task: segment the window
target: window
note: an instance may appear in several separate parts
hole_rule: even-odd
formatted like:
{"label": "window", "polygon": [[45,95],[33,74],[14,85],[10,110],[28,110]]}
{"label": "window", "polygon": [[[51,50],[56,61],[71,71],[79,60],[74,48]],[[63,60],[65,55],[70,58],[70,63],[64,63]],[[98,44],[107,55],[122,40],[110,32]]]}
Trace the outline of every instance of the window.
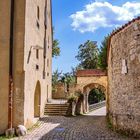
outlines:
{"label": "window", "polygon": [[40,14],[40,10],[38,5],[37,8],[37,18],[36,25],[39,30],[40,25],[39,24]]}
{"label": "window", "polygon": [[46,76],[46,72],[44,71],[43,71],[43,78],[44,80]]}
{"label": "window", "polygon": [[48,50],[49,48],[50,39],[48,35],[48,37]]}
{"label": "window", "polygon": [[39,65],[36,65],[36,70],[39,70]]}
{"label": "window", "polygon": [[47,59],[47,67],[49,67],[49,59]]}
{"label": "window", "polygon": [[49,76],[49,73],[47,73],[47,76]]}
{"label": "window", "polygon": [[39,26],[39,21],[37,21],[36,25],[39,30],[40,24]]}
{"label": "window", "polygon": [[40,50],[36,49],[36,59],[39,59],[39,51]]}
{"label": "window", "polygon": [[37,18],[39,21],[40,17],[40,10],[38,5],[37,7]]}

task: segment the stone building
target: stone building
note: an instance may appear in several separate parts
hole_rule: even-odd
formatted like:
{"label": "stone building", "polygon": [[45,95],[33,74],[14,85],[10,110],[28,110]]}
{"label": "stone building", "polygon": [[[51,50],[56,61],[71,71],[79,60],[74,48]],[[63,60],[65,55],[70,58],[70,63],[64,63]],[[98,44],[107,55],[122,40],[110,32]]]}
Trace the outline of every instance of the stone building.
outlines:
{"label": "stone building", "polygon": [[107,77],[107,72],[103,70],[99,69],[87,69],[85,70],[77,70],[76,75],[76,83],[73,83],[69,85],[69,90],[68,94],[65,90],[65,87],[63,83],[58,83],[55,88],[56,88],[55,92],[53,92],[53,96],[52,94],[53,99],[66,99],[73,94],[78,91],[81,91],[83,93],[84,97],[84,111],[85,113],[89,111],[89,104],[88,100],[90,91],[94,89],[101,89],[101,90],[105,95],[106,99],[106,103],[107,111],[108,113],[108,108],[107,103],[108,99],[107,92],[107,84],[108,86]]}
{"label": "stone building", "polygon": [[[29,127],[36,122],[37,118],[43,115],[45,103],[47,102],[47,99],[51,98],[51,78],[52,52],[52,29],[51,6],[51,0],[1,0],[0,3],[0,82],[0,134],[4,133],[4,132],[8,127],[15,127],[20,124],[22,124]],[[13,110],[10,108],[13,107]]]}
{"label": "stone building", "polygon": [[90,91],[94,89],[101,89],[101,90],[105,95],[106,99],[106,103],[107,111],[108,113],[108,109],[107,102],[108,104],[107,88],[108,83],[107,80],[107,72],[103,70],[99,69],[88,69],[90,70],[86,69],[88,70],[78,70],[76,74],[77,81],[76,90],[81,90],[84,95],[84,112],[89,112],[89,104],[88,100]]}
{"label": "stone building", "polygon": [[127,133],[131,134],[138,135],[140,134],[140,17],[139,17],[126,24],[111,34],[110,41],[108,51],[108,84],[109,104],[109,117],[115,129],[122,130]]}

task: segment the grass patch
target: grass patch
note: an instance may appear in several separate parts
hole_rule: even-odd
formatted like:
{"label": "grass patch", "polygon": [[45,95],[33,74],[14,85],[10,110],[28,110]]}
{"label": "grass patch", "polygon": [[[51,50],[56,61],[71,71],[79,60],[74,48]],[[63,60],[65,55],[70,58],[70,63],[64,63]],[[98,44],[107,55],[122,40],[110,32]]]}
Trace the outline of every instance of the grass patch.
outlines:
{"label": "grass patch", "polygon": [[9,139],[5,137],[7,136],[0,136],[0,140],[7,140]]}
{"label": "grass patch", "polygon": [[107,127],[112,130],[113,130],[113,126],[109,117],[107,115]]}
{"label": "grass patch", "polygon": [[12,137],[7,137],[4,135],[0,135],[0,140],[9,140],[13,138],[16,138],[16,136]]}
{"label": "grass patch", "polygon": [[38,122],[34,124],[31,128],[28,128],[29,133],[30,132],[39,127],[41,126],[39,125],[41,125],[39,121]]}

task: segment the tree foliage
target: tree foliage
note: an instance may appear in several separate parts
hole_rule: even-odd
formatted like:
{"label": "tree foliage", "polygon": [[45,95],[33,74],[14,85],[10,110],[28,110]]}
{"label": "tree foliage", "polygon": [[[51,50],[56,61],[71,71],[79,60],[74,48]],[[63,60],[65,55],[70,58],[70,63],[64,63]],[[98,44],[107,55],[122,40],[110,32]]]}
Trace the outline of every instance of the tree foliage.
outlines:
{"label": "tree foliage", "polygon": [[105,99],[105,94],[100,90],[102,89],[94,88],[96,89],[92,89],[89,94],[88,100],[89,104],[92,104],[97,103],[101,101],[104,101]]}
{"label": "tree foliage", "polygon": [[71,74],[73,73],[71,73],[67,72],[69,73],[64,73],[62,77],[61,78],[61,82],[64,83],[68,84],[75,83],[75,77]]}
{"label": "tree foliage", "polygon": [[101,44],[99,55],[99,60],[98,64],[101,69],[106,69],[107,67],[107,48],[109,39],[109,35],[105,37]]}
{"label": "tree foliage", "polygon": [[56,38],[55,40],[53,40],[52,53],[52,57],[55,57],[60,56],[60,51],[59,42]]}
{"label": "tree foliage", "polygon": [[58,69],[54,71],[52,75],[52,84],[53,86],[57,84],[57,82],[58,84],[61,79],[61,76],[62,72],[59,72]]}
{"label": "tree foliage", "polygon": [[[53,41],[52,50],[52,57],[55,57],[60,56],[60,50],[59,43],[58,39],[54,39]],[[54,37],[54,27],[53,29],[53,39]]]}
{"label": "tree foliage", "polygon": [[78,54],[76,57],[80,62],[79,67],[83,68],[84,69],[96,69],[98,65],[98,59],[99,51],[97,45],[97,43],[93,41],[87,40],[85,43],[80,45],[78,49],[79,49]]}
{"label": "tree foliage", "polygon": [[76,57],[80,62],[80,63],[77,67],[77,69],[95,69],[99,68],[100,69],[104,69],[104,71],[107,67],[107,48],[109,41],[109,37],[110,37],[109,35],[105,37],[101,44],[100,49],[98,49],[98,47],[96,43],[97,42],[91,41],[89,40],[85,42],[86,43],[80,45],[78,49],[79,49],[78,54]]}

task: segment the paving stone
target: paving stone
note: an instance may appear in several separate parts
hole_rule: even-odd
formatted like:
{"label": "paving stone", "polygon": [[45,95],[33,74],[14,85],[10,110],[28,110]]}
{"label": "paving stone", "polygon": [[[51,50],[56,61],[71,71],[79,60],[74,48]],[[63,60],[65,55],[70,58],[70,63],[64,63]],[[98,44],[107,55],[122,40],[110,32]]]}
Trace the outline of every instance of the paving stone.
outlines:
{"label": "paving stone", "polygon": [[[54,116],[48,116],[41,119],[40,122],[41,123],[40,127],[27,134],[26,136],[21,139],[23,140],[133,140],[132,138],[128,138],[120,135],[120,134],[114,132],[107,127],[106,120],[105,116],[101,115],[99,116],[100,113],[102,109],[99,109],[99,111],[92,111],[94,112],[87,115],[86,115],[74,117]],[[97,117],[96,115],[97,113]]]}

